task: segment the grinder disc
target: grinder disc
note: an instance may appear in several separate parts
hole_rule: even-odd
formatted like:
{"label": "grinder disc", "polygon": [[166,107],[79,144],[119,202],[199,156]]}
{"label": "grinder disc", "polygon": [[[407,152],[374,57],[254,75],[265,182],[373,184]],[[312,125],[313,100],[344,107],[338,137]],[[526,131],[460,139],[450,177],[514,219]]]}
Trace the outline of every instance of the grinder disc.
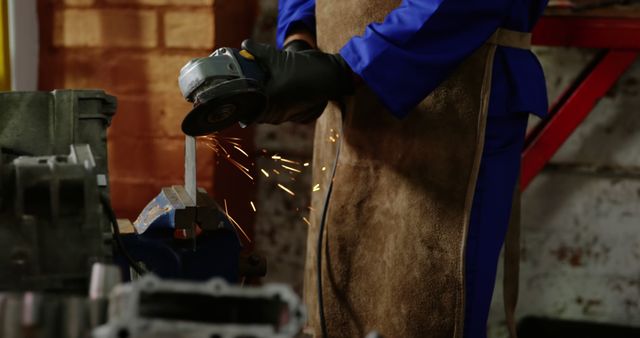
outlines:
{"label": "grinder disc", "polygon": [[238,122],[248,123],[255,119],[265,109],[267,98],[260,86],[258,82],[250,79],[235,79],[216,84],[201,90],[195,96],[194,108],[188,113],[182,123],[182,131],[186,134],[192,136],[200,136],[209,134],[229,127]]}

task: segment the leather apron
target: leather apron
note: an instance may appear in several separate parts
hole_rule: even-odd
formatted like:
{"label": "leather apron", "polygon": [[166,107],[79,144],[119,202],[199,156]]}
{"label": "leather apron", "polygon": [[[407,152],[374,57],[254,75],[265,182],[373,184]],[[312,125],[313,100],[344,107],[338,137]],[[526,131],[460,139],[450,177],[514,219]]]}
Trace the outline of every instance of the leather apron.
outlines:
{"label": "leather apron", "polygon": [[[321,338],[316,281],[316,246],[323,207],[327,207],[322,253],[322,290],[328,337],[364,337],[369,331],[376,330],[386,337],[462,337],[464,318],[464,252],[473,196],[483,147],[486,118],[490,93],[493,58],[497,44],[526,43],[526,34],[500,30],[459,66],[456,71],[422,102],[404,119],[395,118],[366,86],[361,86],[341,106],[331,102],[317,122],[314,141],[313,184],[320,184],[321,190],[313,193],[305,273],[304,294],[309,313],[310,333]],[[369,23],[380,21],[401,2],[386,0],[316,0],[317,35],[319,48],[328,53],[336,53],[353,36],[362,34]],[[325,200],[338,147],[339,155],[330,199]]]}

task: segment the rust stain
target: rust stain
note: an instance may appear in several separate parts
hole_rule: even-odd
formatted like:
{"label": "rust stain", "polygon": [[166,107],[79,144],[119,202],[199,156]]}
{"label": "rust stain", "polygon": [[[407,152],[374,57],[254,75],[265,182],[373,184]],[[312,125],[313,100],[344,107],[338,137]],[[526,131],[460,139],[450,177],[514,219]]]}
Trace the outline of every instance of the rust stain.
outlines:
{"label": "rust stain", "polygon": [[568,262],[571,266],[575,267],[584,266],[583,259],[583,248],[573,248],[562,245],[557,249],[550,252],[556,257],[558,261],[563,262]]}

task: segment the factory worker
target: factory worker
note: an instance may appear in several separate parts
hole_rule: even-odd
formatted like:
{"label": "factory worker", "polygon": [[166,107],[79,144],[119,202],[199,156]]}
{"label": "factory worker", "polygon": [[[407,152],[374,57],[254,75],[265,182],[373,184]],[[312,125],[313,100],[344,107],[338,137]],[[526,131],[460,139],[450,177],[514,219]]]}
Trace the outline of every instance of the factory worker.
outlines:
{"label": "factory worker", "polygon": [[304,289],[312,330],[316,337],[363,337],[373,329],[390,338],[431,337],[484,337],[499,255],[509,223],[528,114],[544,115],[548,109],[543,72],[530,48],[530,32],[546,4],[546,0],[336,0],[280,0],[277,43],[284,51],[248,40],[242,44],[268,72],[269,107],[257,122],[305,121],[316,118],[313,183],[319,183],[324,193],[313,194]]}

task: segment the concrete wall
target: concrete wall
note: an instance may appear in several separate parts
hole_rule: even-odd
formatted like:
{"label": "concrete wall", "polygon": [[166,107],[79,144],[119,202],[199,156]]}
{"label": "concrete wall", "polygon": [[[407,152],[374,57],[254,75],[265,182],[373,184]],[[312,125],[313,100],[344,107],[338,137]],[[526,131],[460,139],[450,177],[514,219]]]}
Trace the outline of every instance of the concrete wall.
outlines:
{"label": "concrete wall", "polygon": [[[576,169],[547,170],[534,180],[523,196],[523,221],[520,296],[518,311],[519,319],[530,315],[640,326],[640,174],[640,95],[640,59],[598,104],[596,108],[565,144],[551,161],[561,168],[565,164],[578,164],[590,166],[602,165],[615,167],[628,174],[585,174]],[[574,78],[582,66],[594,56],[595,51],[557,48],[539,48],[535,49],[545,70],[550,98],[555,98]],[[490,322],[490,337],[504,337],[501,286],[498,282]]]}

